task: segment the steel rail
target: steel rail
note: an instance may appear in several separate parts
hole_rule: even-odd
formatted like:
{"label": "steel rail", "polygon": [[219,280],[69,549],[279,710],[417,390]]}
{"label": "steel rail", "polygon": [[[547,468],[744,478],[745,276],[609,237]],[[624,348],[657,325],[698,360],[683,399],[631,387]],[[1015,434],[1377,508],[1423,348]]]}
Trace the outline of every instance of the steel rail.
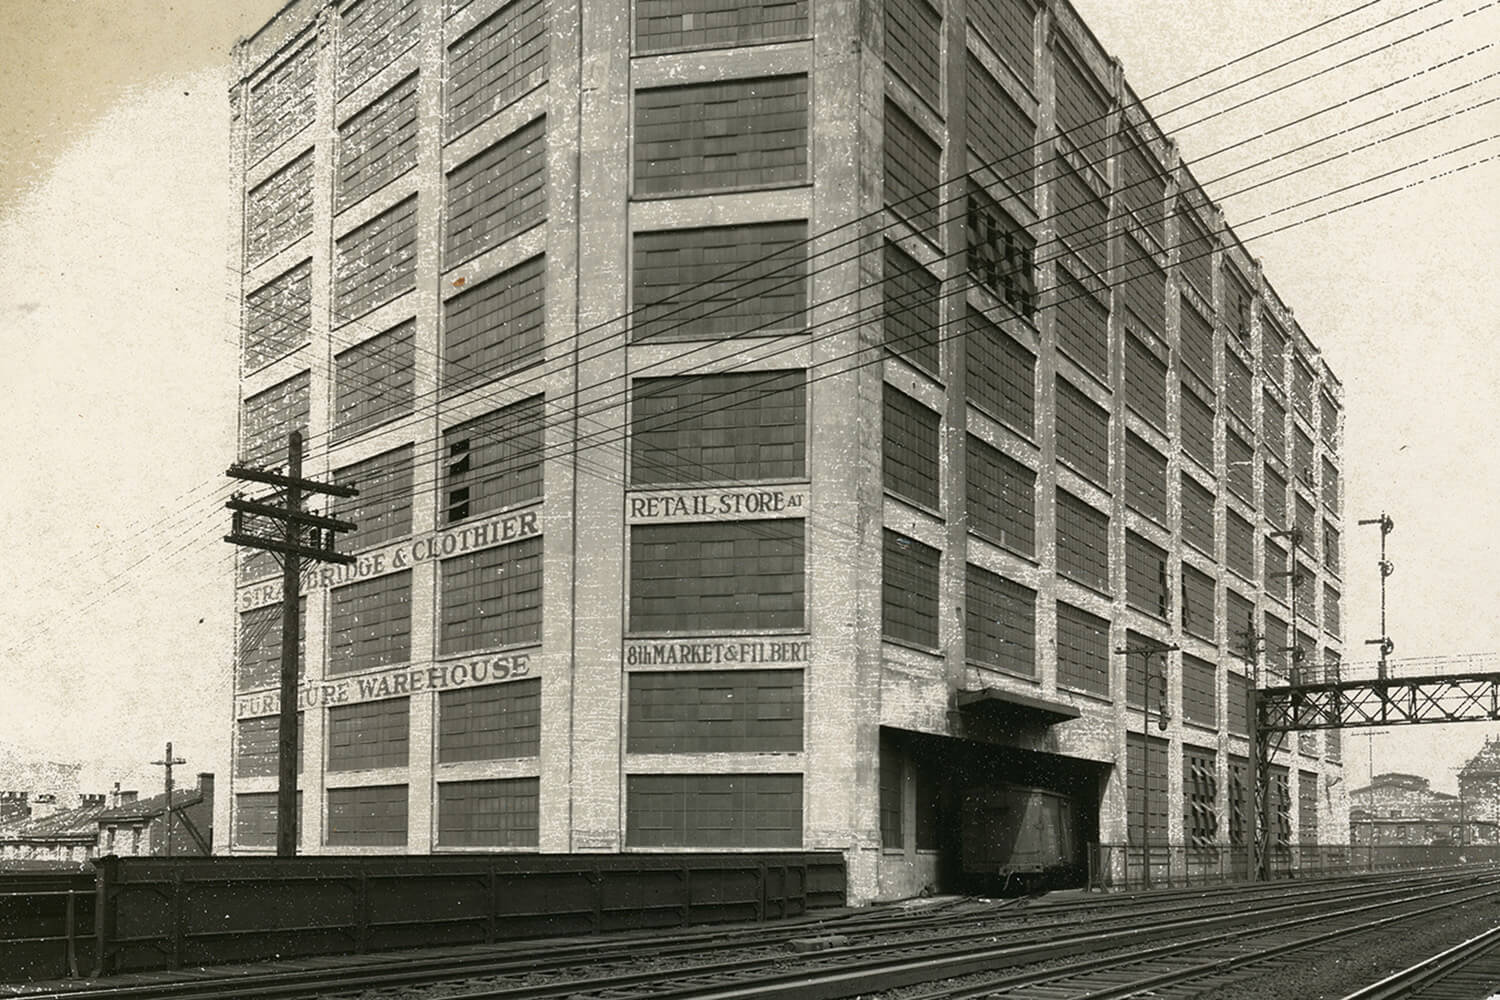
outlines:
{"label": "steel rail", "polygon": [[[1500,951],[1500,927],[1499,925],[1355,992],[1347,995],[1343,1000],[1392,1000],[1421,996],[1430,987]],[[1478,998],[1480,994],[1465,988],[1461,995]]]}

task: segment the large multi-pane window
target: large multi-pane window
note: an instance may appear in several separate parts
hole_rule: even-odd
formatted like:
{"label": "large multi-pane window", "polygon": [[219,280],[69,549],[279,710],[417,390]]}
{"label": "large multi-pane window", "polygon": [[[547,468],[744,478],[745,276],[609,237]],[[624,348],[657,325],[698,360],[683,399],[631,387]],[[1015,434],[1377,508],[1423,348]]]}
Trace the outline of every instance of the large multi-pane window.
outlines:
{"label": "large multi-pane window", "polygon": [[[903,359],[935,376],[939,374],[940,325],[939,320],[940,282],[928,269],[904,252],[894,242],[886,241],[883,260],[884,270],[882,289],[883,304],[882,319],[883,337],[886,348]],[[926,0],[913,0],[920,5]]]}
{"label": "large multi-pane window", "polygon": [[1340,572],[1340,533],[1331,522],[1323,521],[1323,553],[1324,567],[1329,571],[1336,574]]}
{"label": "large multi-pane window", "polygon": [[1094,403],[1080,390],[1059,376],[1056,383],[1056,435],[1058,456],[1082,476],[1101,488],[1108,489],[1109,459],[1109,412]]}
{"label": "large multi-pane window", "polygon": [[932,107],[939,108],[941,15],[925,0],[889,0],[884,5],[885,56],[887,66]]}
{"label": "large multi-pane window", "polygon": [[1129,507],[1164,526],[1167,520],[1167,459],[1134,433],[1127,432],[1125,463],[1126,502]]}
{"label": "large multi-pane window", "polygon": [[469,652],[505,646],[540,642],[543,599],[542,538],[534,537],[522,541],[443,560],[440,567],[440,654]]}
{"label": "large multi-pane window", "polygon": [[539,753],[541,683],[537,677],[517,681],[444,691],[439,694],[438,721],[438,761],[443,763],[533,757]]}
{"label": "large multi-pane window", "polygon": [[[281,602],[241,613],[239,619],[238,665],[235,687],[237,692],[253,691],[276,686],[279,682],[280,674],[283,611]],[[303,676],[305,669],[306,597],[299,600],[297,668],[299,678]]]}
{"label": "large multi-pane window", "polygon": [[1183,382],[1181,394],[1181,436],[1183,452],[1206,469],[1214,469],[1214,412],[1211,404],[1203,400]]}
{"label": "large multi-pane window", "polygon": [[1253,385],[1251,369],[1233,350],[1225,350],[1225,399],[1228,412],[1241,421],[1246,428],[1253,426]]}
{"label": "large multi-pane window", "polygon": [[1249,700],[1251,688],[1249,678],[1231,671],[1227,674],[1226,709],[1227,728],[1230,735],[1243,737],[1248,735],[1250,712]]}
{"label": "large multi-pane window", "polygon": [[1294,354],[1292,370],[1292,401],[1294,410],[1310,424],[1314,419],[1313,384],[1314,378],[1311,368],[1300,352]]}
{"label": "large multi-pane window", "polygon": [[1226,510],[1226,566],[1251,582],[1259,579],[1256,571],[1254,529],[1253,525],[1232,510]]}
{"label": "large multi-pane window", "polygon": [[634,96],[634,193],[638,196],[669,195],[802,183],[808,176],[808,78],[804,75],[725,80],[637,90]]}
{"label": "large multi-pane window", "polygon": [[246,198],[245,255],[251,262],[258,262],[312,232],[312,179],[313,157],[311,149],[248,191]]}
{"label": "large multi-pane window", "polygon": [[1268,594],[1285,602],[1289,593],[1290,575],[1288,571],[1287,550],[1269,538],[1264,541],[1264,563],[1265,585]]}
{"label": "large multi-pane window", "polygon": [[458,137],[499,112],[546,80],[548,51],[547,4],[544,0],[513,0],[449,45],[446,84],[448,138]]}
{"label": "large multi-pane window", "polygon": [[1184,563],[1181,568],[1182,614],[1184,632],[1209,642],[1216,642],[1217,613],[1216,608],[1216,586],[1212,576]]}
{"label": "large multi-pane window", "polygon": [[1183,745],[1184,835],[1189,845],[1199,847],[1211,847],[1216,843],[1218,832],[1216,752],[1211,749]]}
{"label": "large multi-pane window", "polygon": [[408,786],[392,785],[328,789],[328,827],[326,843],[331,846],[403,846],[407,843]]}
{"label": "large multi-pane window", "polygon": [[628,675],[627,753],[776,752],[800,752],[803,748],[803,672],[798,670],[730,670],[726,671],[685,671],[635,672]]}
{"label": "large multi-pane window", "polygon": [[637,53],[748,45],[801,37],[808,33],[810,0],[639,0],[634,4],[636,29],[635,41]]}
{"label": "large multi-pane window", "polygon": [[1326,631],[1336,636],[1341,634],[1340,595],[1338,591],[1326,583],[1323,587],[1323,625]]}
{"label": "large multi-pane window", "polygon": [[801,519],[632,526],[630,533],[630,630],[639,633],[757,629],[791,629],[804,627],[804,523]]}
{"label": "large multi-pane window", "polygon": [[885,104],[884,133],[884,200],[887,207],[897,215],[908,220],[916,230],[936,242],[941,238],[937,230],[941,148],[919,124],[888,99]]}
{"label": "large multi-pane window", "polygon": [[996,419],[1029,438],[1035,434],[1035,384],[1036,356],[998,326],[971,307],[967,314],[967,334],[964,339],[966,368],[966,388],[967,402],[983,410]]}
{"label": "large multi-pane window", "polygon": [[1168,789],[1168,741],[1135,733],[1126,733],[1126,758],[1127,840],[1132,846],[1147,843],[1157,846],[1166,844],[1170,801]]}
{"label": "large multi-pane window", "polygon": [[414,405],[415,320],[408,320],[335,356],[335,411],[332,438],[336,441],[348,439],[391,420],[412,413]]}
{"label": "large multi-pane window", "polygon": [[1110,362],[1107,306],[1070,276],[1064,268],[1059,268],[1060,286],[1056,306],[1055,330],[1059,349],[1081,367],[1107,385],[1109,381]]}
{"label": "large multi-pane window", "polygon": [[1167,428],[1167,397],[1166,382],[1168,366],[1152,347],[1132,333],[1126,335],[1124,368],[1125,400],[1128,407],[1158,430],[1165,433]]}
{"label": "large multi-pane window", "polygon": [[1036,677],[1036,592],[972,564],[968,564],[966,586],[966,659],[1021,677]]}
{"label": "large multi-pane window", "polygon": [[1262,367],[1265,375],[1278,386],[1283,386],[1285,381],[1284,372],[1288,352],[1286,335],[1275,321],[1263,313],[1262,334]]}
{"label": "large multi-pane window", "polygon": [[246,112],[246,127],[248,151],[247,163],[258,162],[283,142],[313,122],[316,112],[314,79],[316,75],[318,46],[309,40],[252,85]]}
{"label": "large multi-pane window", "polygon": [[1256,623],[1253,602],[1230,588],[1226,588],[1227,649],[1236,656],[1253,659],[1257,643],[1258,630]]}
{"label": "large multi-pane window", "polygon": [[344,771],[408,766],[409,749],[409,698],[404,697],[347,705],[336,705],[329,708],[327,717],[328,739],[327,771]]}
{"label": "large multi-pane window", "polygon": [[1317,807],[1318,798],[1317,775],[1314,771],[1298,770],[1298,813],[1299,841],[1303,844],[1311,845],[1319,842]]}
{"label": "large multi-pane window", "polygon": [[1057,681],[1060,686],[1108,700],[1110,696],[1110,669],[1109,622],[1067,603],[1058,602],[1056,606],[1057,624]]}
{"label": "large multi-pane window", "polygon": [[417,165],[418,76],[412,73],[339,126],[338,156],[335,177],[335,210],[340,212]]}
{"label": "large multi-pane window", "polygon": [[1127,707],[1143,710],[1165,710],[1167,706],[1165,685],[1166,665],[1163,653],[1155,652],[1167,644],[1135,631],[1127,630],[1126,648],[1133,651],[1122,656],[1125,670]]}
{"label": "large multi-pane window", "polygon": [[1167,573],[1166,552],[1135,532],[1126,532],[1125,548],[1127,605],[1136,610],[1163,620],[1169,616],[1171,607]]}
{"label": "large multi-pane window", "polygon": [[968,144],[975,156],[1027,202],[1033,201],[1032,189],[1035,125],[975,55],[970,53],[967,59],[966,111]]}
{"label": "large multi-pane window", "polygon": [[310,408],[310,372],[304,371],[245,399],[242,408],[240,459],[248,466],[275,465],[286,458],[290,431],[300,430],[306,438]]}
{"label": "large multi-pane window", "polygon": [[1012,316],[1031,321],[1036,307],[1035,239],[971,179],[967,191],[965,267],[970,277],[1002,303]]}
{"label": "large multi-pane window", "polygon": [[[1212,260],[1213,242],[1207,227],[1197,219],[1197,212],[1186,201],[1178,203],[1177,217],[1179,226],[1178,240],[1182,273],[1205,299],[1212,299]],[[1202,201],[1201,192],[1195,192],[1197,200]]]}
{"label": "large multi-pane window", "polygon": [[1108,100],[1101,88],[1094,82],[1080,57],[1067,44],[1058,44],[1054,49],[1054,70],[1057,128],[1079,152],[1085,162],[1102,164],[1105,156],[1104,144],[1107,137]]}
{"label": "large multi-pane window", "polygon": [[1264,661],[1270,672],[1284,679],[1287,674],[1291,644],[1291,637],[1288,624],[1276,615],[1266,612],[1264,617],[1263,636],[1263,645]]}
{"label": "large multi-pane window", "polygon": [[1140,246],[1134,237],[1128,234],[1121,241],[1123,258],[1118,270],[1121,274],[1113,280],[1118,285],[1125,306],[1145,329],[1158,335],[1165,333],[1165,311],[1166,273],[1153,255]]}
{"label": "large multi-pane window", "polygon": [[1226,428],[1225,441],[1226,463],[1226,478],[1229,491],[1247,503],[1254,503],[1253,479],[1254,475],[1254,453],[1251,445],[1232,429]]}
{"label": "large multi-pane window", "polygon": [[1285,426],[1285,409],[1269,391],[1264,391],[1263,396],[1263,424],[1262,439],[1267,451],[1284,461],[1286,457]]}
{"label": "large multi-pane window", "polygon": [[[1250,336],[1253,293],[1245,279],[1241,277],[1238,269],[1228,263],[1227,258],[1223,267],[1224,281],[1224,300],[1223,317],[1227,325],[1230,336],[1240,343],[1248,346]],[[1233,356],[1232,352],[1227,356]]]}
{"label": "large multi-pane window", "polygon": [[1026,466],[970,434],[966,444],[966,478],[968,526],[973,533],[999,546],[1028,557],[1035,554],[1035,472]]}
{"label": "large multi-pane window", "polygon": [[544,409],[542,396],[534,396],[445,430],[442,441],[446,458],[444,469],[442,523],[451,524],[540,498],[543,490],[543,465]]}
{"label": "large multi-pane window", "polygon": [[632,260],[632,339],[718,339],[745,335],[776,336],[804,330],[808,297],[806,251],[807,223],[802,220],[640,232],[634,234]]}
{"label": "large multi-pane window", "polygon": [[1319,395],[1320,413],[1319,435],[1330,448],[1336,447],[1339,439],[1339,406],[1326,392]]}
{"label": "large multi-pane window", "polygon": [[1031,0],[977,0],[968,5],[969,16],[995,52],[1026,85],[1032,85],[1034,70],[1033,25],[1037,8]]}
{"label": "large multi-pane window", "polygon": [[1182,535],[1184,542],[1211,558],[1215,556],[1215,503],[1213,493],[1204,487],[1192,476],[1184,472],[1180,476],[1180,498]]}
{"label": "large multi-pane window", "polygon": [[[236,724],[234,777],[264,777],[277,775],[279,768],[279,715],[238,720]],[[298,712],[295,737],[296,743],[296,773],[302,773],[304,765],[304,735],[302,713]]]}
{"label": "large multi-pane window", "polygon": [[447,176],[447,209],[444,265],[450,268],[477,255],[546,220],[547,153],[546,118],[539,117],[456,167]]}
{"label": "large multi-pane window", "polygon": [[744,773],[703,775],[627,775],[626,780],[626,846],[633,847],[769,848],[798,847],[802,844],[803,779],[801,774]]}
{"label": "large multi-pane window", "polygon": [[1321,494],[1323,504],[1330,510],[1337,511],[1339,498],[1339,476],[1338,469],[1329,461],[1325,458],[1322,462],[1322,487]]}
{"label": "large multi-pane window", "polygon": [[1154,239],[1157,246],[1165,247],[1164,222],[1165,217],[1164,206],[1166,183],[1165,171],[1159,166],[1145,139],[1132,129],[1127,128],[1119,132],[1120,148],[1116,158],[1117,179],[1117,196],[1123,208],[1131,213]]}
{"label": "large multi-pane window", "polygon": [[504,375],[543,361],[544,343],[546,256],[537,255],[444,301],[442,390],[445,397],[457,394]]}
{"label": "large multi-pane window", "polygon": [[1213,385],[1214,371],[1213,348],[1213,332],[1211,323],[1190,305],[1184,296],[1180,306],[1180,358],[1185,367],[1209,384]]}
{"label": "large multi-pane window", "polygon": [[355,464],[338,469],[334,477],[337,483],[358,489],[358,496],[337,501],[334,508],[335,516],[356,523],[357,529],[338,536],[337,547],[343,552],[355,552],[410,535],[412,531],[414,448],[408,444]]}
{"label": "large multi-pane window", "polygon": [[1059,489],[1056,494],[1057,571],[1060,575],[1093,589],[1107,593],[1110,587],[1108,538],[1109,516],[1071,493]]}
{"label": "large multi-pane window", "polygon": [[734,483],[806,477],[806,378],[801,370],[647,378],[634,380],[631,425],[631,484],[639,486],[725,482]]}
{"label": "large multi-pane window", "polygon": [[311,260],[305,260],[246,295],[245,324],[242,359],[244,372],[252,372],[281,358],[309,342],[311,325]]}
{"label": "large multi-pane window", "polygon": [[1268,464],[1264,471],[1264,511],[1266,519],[1276,529],[1284,529],[1288,527],[1287,520],[1286,494],[1287,486],[1286,480]]}
{"label": "large multi-pane window", "polygon": [[[1066,247],[1098,275],[1104,275],[1107,265],[1108,232],[1107,227],[1108,211],[1106,203],[1084,177],[1073,171],[1064,157],[1058,154],[1053,160],[1053,189],[1058,236]],[[1064,284],[1061,289],[1060,309],[1075,295],[1083,293],[1082,286]]]}
{"label": "large multi-pane window", "polygon": [[437,847],[501,847],[534,848],[538,845],[539,818],[539,779],[534,777],[439,782],[437,788]]}
{"label": "large multi-pane window", "polygon": [[938,414],[887,383],[884,387],[883,424],[883,484],[887,491],[933,510],[940,507],[939,486],[940,419]]}
{"label": "large multi-pane window", "polygon": [[330,625],[328,670],[331,675],[359,671],[408,662],[411,658],[411,570],[397,572],[332,589],[329,593]]}
{"label": "large multi-pane window", "polygon": [[882,637],[929,648],[938,646],[938,607],[940,551],[894,531],[884,530],[883,535],[882,595]]}
{"label": "large multi-pane window", "polygon": [[337,240],[333,322],[335,326],[356,318],[416,287],[417,199],[414,195],[371,219]]}
{"label": "large multi-pane window", "polygon": [[[259,792],[255,793],[239,793],[234,796],[234,829],[233,844],[242,847],[275,847],[277,842],[277,818],[278,792]],[[299,842],[301,835],[301,811],[302,794],[300,790],[296,793],[295,837]]]}
{"label": "large multi-pane window", "polygon": [[339,15],[340,19],[338,66],[338,95],[345,97],[416,42],[420,32],[420,6],[417,0],[359,0],[344,6]]}

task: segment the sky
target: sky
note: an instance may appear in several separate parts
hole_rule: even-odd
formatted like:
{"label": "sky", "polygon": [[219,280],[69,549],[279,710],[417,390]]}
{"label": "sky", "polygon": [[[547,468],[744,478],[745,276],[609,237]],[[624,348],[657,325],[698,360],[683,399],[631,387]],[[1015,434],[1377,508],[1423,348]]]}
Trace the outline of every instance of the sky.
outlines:
{"label": "sky", "polygon": [[[5,0],[0,3],[0,499],[0,738],[55,758],[85,761],[89,787],[157,787],[164,742],[189,761],[184,770],[227,774],[232,630],[224,471],[234,452],[237,359],[225,238],[230,219],[227,92],[232,43],[274,14],[283,0]],[[1500,651],[1500,616],[1492,612],[1500,576],[1500,503],[1490,429],[1500,425],[1497,261],[1500,257],[1500,159],[1250,242],[1272,282],[1345,385],[1345,659],[1368,659],[1362,640],[1379,635],[1378,534],[1353,522],[1388,511],[1392,517],[1389,626],[1398,658]],[[1168,131],[1241,236],[1253,236],[1499,153],[1500,103],[1463,110],[1500,93],[1499,11],[1487,0],[1075,0],[1078,10]],[[1418,726],[1345,740],[1348,782],[1363,784],[1369,767],[1415,771],[1450,789],[1454,771],[1499,725]],[[1298,40],[1210,73],[1239,55],[1362,6]],[[1212,91],[1359,31],[1357,36],[1219,94]],[[1225,109],[1323,68],[1328,71],[1236,110]],[[1389,171],[1383,180],[1328,197],[1330,191]],[[1451,115],[1402,137],[1391,133]]]}

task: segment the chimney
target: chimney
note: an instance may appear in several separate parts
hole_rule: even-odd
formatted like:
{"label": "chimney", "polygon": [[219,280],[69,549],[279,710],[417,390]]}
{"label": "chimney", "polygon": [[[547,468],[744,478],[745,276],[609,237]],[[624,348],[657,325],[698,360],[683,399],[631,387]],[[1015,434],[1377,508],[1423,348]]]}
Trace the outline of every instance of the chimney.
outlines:
{"label": "chimney", "polygon": [[30,808],[30,819],[42,819],[50,816],[56,812],[56,798],[54,794],[45,793],[37,795]]}
{"label": "chimney", "polygon": [[213,773],[207,772],[199,772],[197,776],[198,782],[198,789],[204,802],[211,804],[213,803],[214,790],[214,777]]}
{"label": "chimney", "polygon": [[120,804],[120,783],[116,780],[109,795],[109,799],[108,804],[109,808],[117,808]]}
{"label": "chimney", "polygon": [[97,794],[83,793],[80,798],[80,804],[81,808],[88,808],[103,807],[106,803],[106,795],[102,793]]}

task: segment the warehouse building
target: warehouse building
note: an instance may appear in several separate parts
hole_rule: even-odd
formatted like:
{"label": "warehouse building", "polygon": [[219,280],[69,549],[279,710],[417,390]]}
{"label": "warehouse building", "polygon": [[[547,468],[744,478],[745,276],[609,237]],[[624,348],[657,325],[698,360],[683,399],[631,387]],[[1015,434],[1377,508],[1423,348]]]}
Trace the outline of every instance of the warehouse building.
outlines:
{"label": "warehouse building", "polygon": [[[582,0],[296,0],[239,48],[232,94],[238,327],[242,332],[241,461],[281,466],[290,428],[310,437],[306,475],[357,485],[362,495],[334,508],[360,528],[338,542],[358,564],[309,568],[304,602],[300,845],[308,853],[802,848],[845,851],[852,899],[893,898],[952,884],[959,803],[971,787],[1044,787],[1071,800],[1077,842],[1231,848],[1245,839],[1246,686],[1285,678],[1294,664],[1338,662],[1341,385],[1071,6],[1022,0]],[[218,824],[234,853],[273,846],[280,577],[272,559],[240,559],[232,791]],[[1307,734],[1276,750],[1277,836],[1283,843],[1348,840],[1338,741]]]}

